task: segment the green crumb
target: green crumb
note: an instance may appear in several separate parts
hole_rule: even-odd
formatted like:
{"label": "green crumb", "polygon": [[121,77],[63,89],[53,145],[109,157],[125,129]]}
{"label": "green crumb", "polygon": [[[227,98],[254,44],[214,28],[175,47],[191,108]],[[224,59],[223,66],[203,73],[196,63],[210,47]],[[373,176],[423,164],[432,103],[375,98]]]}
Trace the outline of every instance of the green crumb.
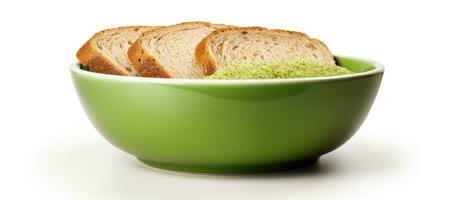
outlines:
{"label": "green crumb", "polygon": [[298,60],[296,61],[288,62],[284,61],[275,63],[255,64],[237,64],[226,67],[209,76],[203,78],[206,79],[220,79],[224,80],[237,79],[279,79],[296,78],[319,77],[346,75],[356,73],[334,64],[330,64],[313,61]]}

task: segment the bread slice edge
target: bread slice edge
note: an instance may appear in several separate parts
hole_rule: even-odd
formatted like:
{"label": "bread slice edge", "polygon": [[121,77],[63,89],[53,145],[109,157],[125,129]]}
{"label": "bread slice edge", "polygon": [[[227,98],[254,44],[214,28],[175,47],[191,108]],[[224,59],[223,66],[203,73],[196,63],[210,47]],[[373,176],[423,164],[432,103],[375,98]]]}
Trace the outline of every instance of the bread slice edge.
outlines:
{"label": "bread slice edge", "polygon": [[[128,51],[128,57],[131,63],[137,71],[139,76],[148,77],[173,78],[173,77],[168,71],[164,69],[162,64],[161,64],[155,59],[154,59],[153,55],[149,54],[147,49],[144,44],[141,36],[131,45]],[[142,35],[146,33],[145,31]]]}
{"label": "bread slice edge", "polygon": [[83,65],[88,67],[90,71],[94,72],[107,74],[118,75],[129,76],[129,72],[123,68],[117,67],[117,64],[113,63],[109,57],[105,53],[95,46],[94,42],[98,39],[102,33],[109,31],[113,31],[121,29],[149,28],[153,28],[156,26],[122,26],[118,27],[105,29],[95,33],[77,52],[76,56],[79,62]]}
{"label": "bread slice edge", "polygon": [[231,30],[267,30],[276,32],[280,32],[292,34],[303,37],[305,37],[310,40],[314,44],[320,46],[328,52],[329,54],[327,59],[331,62],[335,64],[334,57],[330,52],[328,47],[321,41],[317,39],[310,37],[304,33],[300,32],[287,30],[277,29],[269,29],[262,27],[227,27],[229,28],[224,28],[214,31],[205,37],[197,46],[195,52],[195,57],[196,61],[203,69],[205,75],[210,75],[214,73],[219,67],[216,61],[215,57],[209,48],[209,44],[215,35],[219,33]]}
{"label": "bread slice edge", "polygon": [[[160,31],[157,29],[145,32],[134,42],[134,44],[128,49],[128,56],[130,61],[137,71],[140,76],[149,77],[171,78],[175,78],[175,76],[167,71],[163,65],[149,53],[149,51],[145,45],[143,40],[150,32],[155,31]],[[215,29],[219,29],[227,27],[233,27],[233,26],[221,24],[213,24],[208,22],[198,21],[193,22],[184,22],[168,26],[160,27],[163,28],[169,28],[177,26],[181,26],[204,25],[214,27]]]}

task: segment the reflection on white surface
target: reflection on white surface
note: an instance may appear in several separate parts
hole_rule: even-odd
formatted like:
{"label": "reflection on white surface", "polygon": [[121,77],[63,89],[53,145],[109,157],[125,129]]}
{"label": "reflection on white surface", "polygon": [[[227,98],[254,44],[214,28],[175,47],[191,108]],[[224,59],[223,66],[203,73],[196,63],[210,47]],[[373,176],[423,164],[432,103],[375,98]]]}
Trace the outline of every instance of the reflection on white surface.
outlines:
{"label": "reflection on white surface", "polygon": [[234,199],[277,199],[285,195],[292,196],[297,195],[315,197],[335,196],[335,191],[350,196],[362,188],[366,190],[376,187],[380,187],[402,177],[406,157],[398,144],[371,139],[369,134],[360,134],[336,151],[322,157],[318,164],[302,169],[268,174],[228,176],[181,173],[155,169],[146,166],[137,161],[134,157],[121,152],[101,139],[78,142],[72,141],[50,143],[47,147],[37,153],[35,165],[37,180],[42,180],[41,185],[54,190],[67,198],[81,199],[86,197],[114,199],[155,197],[160,198],[204,199]]}

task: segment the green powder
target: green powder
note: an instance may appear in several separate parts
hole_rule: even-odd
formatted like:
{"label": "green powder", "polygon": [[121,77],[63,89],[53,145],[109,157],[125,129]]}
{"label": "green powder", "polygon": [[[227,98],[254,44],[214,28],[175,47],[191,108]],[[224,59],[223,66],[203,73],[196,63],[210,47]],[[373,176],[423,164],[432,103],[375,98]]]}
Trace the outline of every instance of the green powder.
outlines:
{"label": "green powder", "polygon": [[242,64],[232,65],[224,68],[209,76],[205,77],[205,79],[222,79],[226,80],[233,79],[280,79],[295,78],[318,77],[333,76],[342,75],[353,74],[354,72],[342,67],[332,64],[323,63],[314,61],[296,60],[298,61],[286,62],[286,61],[274,63],[256,64]]}

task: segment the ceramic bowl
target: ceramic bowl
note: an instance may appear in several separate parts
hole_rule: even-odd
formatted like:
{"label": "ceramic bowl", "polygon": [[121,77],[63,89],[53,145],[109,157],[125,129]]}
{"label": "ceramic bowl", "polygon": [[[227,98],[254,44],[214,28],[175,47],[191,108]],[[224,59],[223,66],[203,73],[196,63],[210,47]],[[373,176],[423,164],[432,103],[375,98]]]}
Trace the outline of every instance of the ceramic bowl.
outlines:
{"label": "ceramic bowl", "polygon": [[113,145],[134,156],[147,165],[159,168],[184,171],[216,173],[243,173],[273,171],[302,166],[317,161],[319,157],[334,150],[347,141],[358,129],[365,119],[375,99],[383,76],[384,68],[380,63],[374,61],[340,56],[335,59],[339,65],[359,73],[348,75],[329,77],[265,80],[204,80],[127,77],[94,73],[80,69],[77,64],[72,65],[71,72],[75,86],[81,102],[90,120],[97,130]]}

